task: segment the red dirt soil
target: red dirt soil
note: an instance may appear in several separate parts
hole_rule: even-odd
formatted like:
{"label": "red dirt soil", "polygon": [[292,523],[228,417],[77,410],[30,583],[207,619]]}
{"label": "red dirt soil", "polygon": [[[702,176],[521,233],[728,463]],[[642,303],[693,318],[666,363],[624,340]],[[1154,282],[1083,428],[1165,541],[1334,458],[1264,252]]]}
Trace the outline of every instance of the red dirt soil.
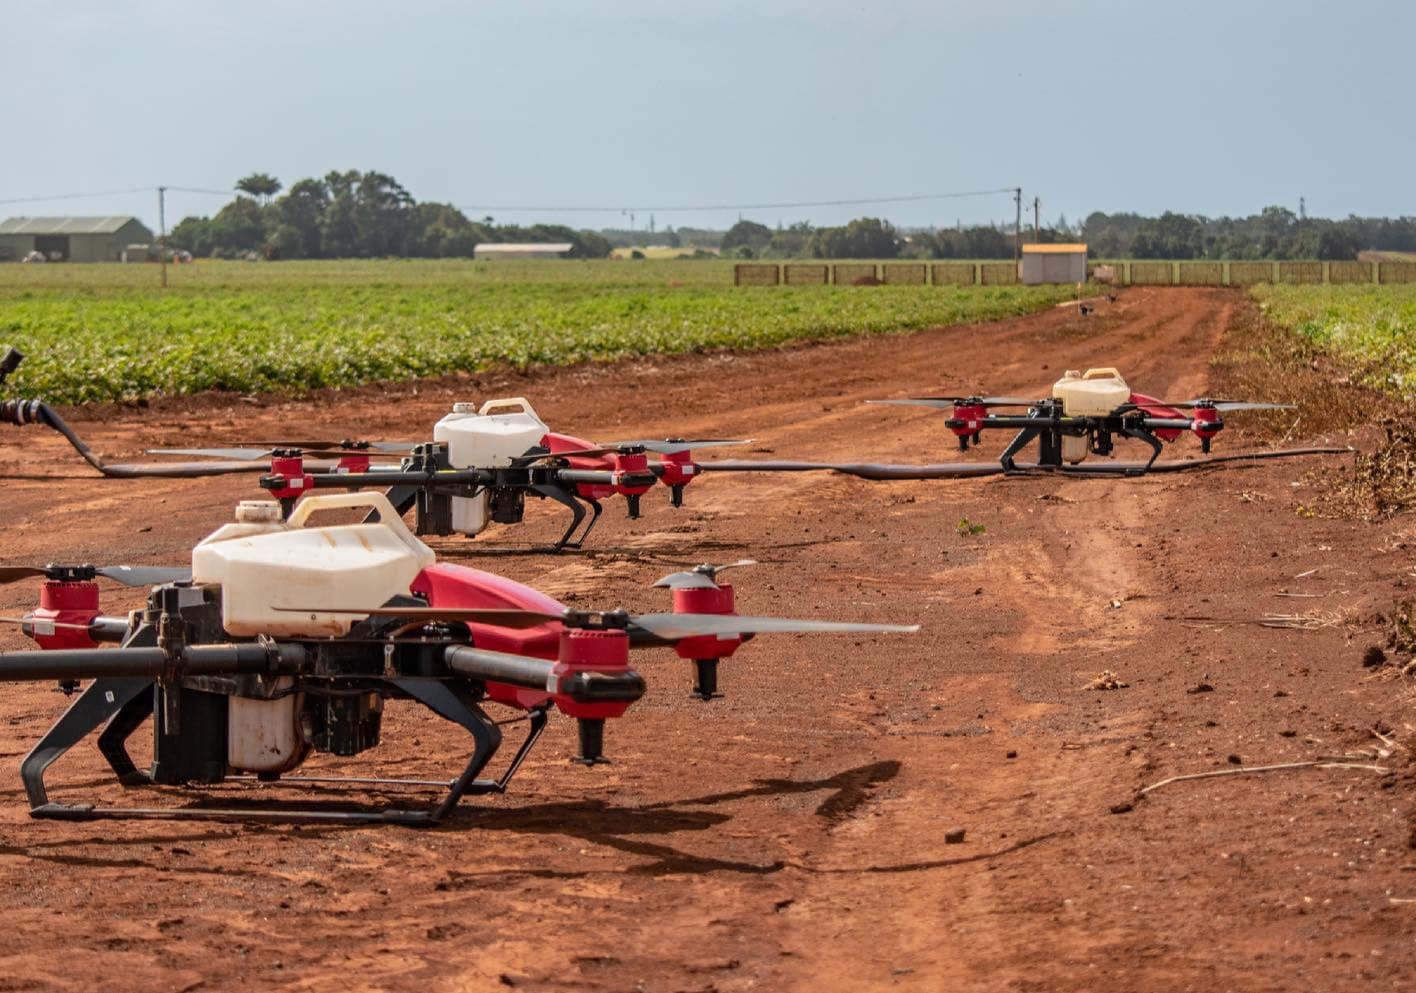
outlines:
{"label": "red dirt soil", "polygon": [[[0,954],[0,990],[1028,990],[1408,990],[1416,955],[1416,863],[1405,751],[1376,763],[1394,770],[1310,769],[1174,783],[1132,804],[1139,788],[1172,775],[1340,755],[1379,746],[1374,725],[1410,738],[1411,692],[1362,668],[1363,650],[1383,638],[1375,618],[1412,584],[1410,517],[1375,526],[1306,517],[1311,463],[1270,464],[1140,480],[1029,478],[879,484],[835,476],[711,476],[692,485],[679,512],[657,491],[632,523],[614,503],[584,553],[524,554],[563,526],[556,508],[533,502],[525,526],[433,543],[444,559],[493,569],[584,605],[666,608],[652,581],[674,567],[753,556],[763,564],[733,574],[742,611],[924,624],[921,634],[886,638],[760,637],[723,666],[724,700],[691,701],[687,666],[666,652],[637,655],[651,693],[606,735],[613,766],[571,765],[574,723],[559,717],[506,796],[469,802],[437,830],[125,822],[66,824],[28,819],[17,762],[66,704],[47,684],[0,686],[0,892],[7,908]],[[1066,368],[1117,365],[1136,388],[1165,397],[1204,393],[1208,361],[1245,301],[1230,291],[1133,289],[1086,319],[1069,309],[999,323],[750,354],[708,355],[483,377],[254,405],[208,399],[75,422],[104,456],[130,459],[147,446],[235,441],[285,432],[416,438],[456,400],[525,394],[554,427],[594,438],[704,433],[757,439],[741,457],[943,462],[957,457],[937,414],[860,402],[929,388],[1039,393]],[[33,428],[3,434],[5,560],[175,563],[257,489],[249,476],[187,482],[98,480],[53,433]],[[393,704],[381,746],[353,761],[322,758],[311,767],[357,775],[448,776],[464,757],[465,738],[424,711]],[[130,802],[86,742],[50,771],[56,799]],[[1262,614],[1312,612],[1325,627],[1292,631],[1253,624]],[[32,606],[33,585],[0,587],[0,613]],[[1235,414],[1215,451],[1250,446]],[[1082,688],[1105,669],[1130,685],[1107,693]],[[142,594],[104,588],[107,608],[135,606]],[[236,784],[213,792],[250,801],[261,791]],[[1006,439],[997,433],[976,457],[993,458]],[[0,648],[29,644],[5,627]],[[1187,437],[1167,457],[1199,451]],[[988,530],[961,536],[962,519]]]}

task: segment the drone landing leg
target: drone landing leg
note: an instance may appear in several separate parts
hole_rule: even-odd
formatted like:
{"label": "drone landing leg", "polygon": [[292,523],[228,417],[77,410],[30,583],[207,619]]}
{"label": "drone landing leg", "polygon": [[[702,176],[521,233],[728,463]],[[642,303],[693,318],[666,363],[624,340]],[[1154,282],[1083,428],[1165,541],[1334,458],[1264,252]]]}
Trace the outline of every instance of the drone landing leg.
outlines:
{"label": "drone landing leg", "polygon": [[556,552],[566,547],[579,547],[571,543],[571,539],[579,528],[586,515],[585,511],[578,500],[565,490],[554,486],[537,484],[530,487],[531,491],[540,496],[552,499],[568,507],[573,515],[572,523],[561,537],[553,545],[550,550]]}
{"label": "drone landing leg", "polygon": [[1144,428],[1136,428],[1124,425],[1122,429],[1124,436],[1146,442],[1152,449],[1152,455],[1143,468],[1128,470],[1126,474],[1137,476],[1145,474],[1151,467],[1162,452],[1162,444],[1156,436]]}
{"label": "drone landing leg", "polygon": [[51,764],[87,735],[124,709],[129,702],[151,688],[152,681],[145,677],[111,677],[94,680],[55,723],[21,763],[21,777],[31,806],[30,815],[37,818],[83,819],[91,815],[95,808],[91,805],[66,805],[49,802],[43,780],[44,773]]}
{"label": "drone landing leg", "polygon": [[1030,442],[1040,434],[1040,429],[1036,427],[1024,427],[1014,438],[1000,455],[1000,461],[1006,474],[1017,471],[1013,457],[1019,452]]}
{"label": "drone landing leg", "polygon": [[578,539],[573,542],[569,547],[576,548],[581,548],[588,535],[600,518],[604,509],[600,502],[592,498],[586,498],[586,502],[590,504],[592,509],[592,515],[589,522],[585,526]]}
{"label": "drone landing leg", "polygon": [[[500,746],[502,737],[499,727],[477,706],[464,701],[441,680],[421,678],[395,678],[388,682],[442,717],[467,729],[475,739],[474,751],[463,773],[454,781],[448,794],[439,804],[426,811],[385,811],[379,819],[385,821],[413,826],[432,826],[455,807],[463,795],[478,782],[476,778]],[[539,729],[533,725],[533,734],[513,761],[513,773],[534,737],[539,736]],[[477,792],[494,792],[484,789]]]}
{"label": "drone landing leg", "polygon": [[97,746],[123,786],[151,785],[151,778],[149,774],[138,769],[125,748],[126,740],[154,713],[153,693],[141,693],[129,700],[113,717],[98,737]]}
{"label": "drone landing leg", "polygon": [[530,726],[527,736],[524,740],[501,777],[496,780],[474,780],[468,787],[466,792],[473,795],[482,795],[496,793],[504,793],[510,781],[544,730],[548,720],[547,707],[542,707],[530,712],[529,718]]}

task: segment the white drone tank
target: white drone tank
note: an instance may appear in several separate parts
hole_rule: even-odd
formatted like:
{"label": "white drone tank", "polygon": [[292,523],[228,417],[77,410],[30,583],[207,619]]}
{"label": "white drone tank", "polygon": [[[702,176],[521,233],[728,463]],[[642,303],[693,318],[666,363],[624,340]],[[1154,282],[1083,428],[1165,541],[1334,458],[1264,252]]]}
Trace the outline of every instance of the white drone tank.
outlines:
{"label": "white drone tank", "polygon": [[1053,386],[1052,397],[1062,399],[1065,414],[1069,416],[1099,416],[1109,414],[1118,406],[1129,401],[1131,393],[1130,389],[1116,369],[1108,367],[1090,369],[1084,374],[1069,369]]}
{"label": "white drone tank", "polygon": [[[406,595],[415,576],[435,561],[435,553],[414,536],[383,494],[371,491],[305,497],[287,521],[239,519],[200,542],[193,551],[193,582],[222,586],[223,628],[233,636],[317,637],[345,635],[358,616],[321,613],[320,607],[382,604],[395,595]],[[311,526],[308,519],[317,512],[353,508],[378,511],[378,522]],[[278,611],[278,607],[308,608],[310,612],[294,613]]]}
{"label": "white drone tank", "polygon": [[[459,403],[434,426],[434,441],[447,443],[450,463],[455,468],[495,468],[509,466],[513,458],[520,456],[541,442],[548,429],[525,398],[513,397],[486,401],[479,410],[471,403]],[[484,490],[474,497],[452,497],[452,530],[471,536],[480,533],[487,525],[489,494]]]}
{"label": "white drone tank", "polygon": [[[1090,369],[1084,374],[1076,370],[1068,370],[1053,386],[1052,397],[1062,399],[1064,415],[1072,416],[1103,416],[1110,413],[1118,406],[1129,401],[1132,393],[1116,368],[1106,367]],[[1062,440],[1062,459],[1071,464],[1081,463],[1088,455],[1088,438],[1064,436]]]}

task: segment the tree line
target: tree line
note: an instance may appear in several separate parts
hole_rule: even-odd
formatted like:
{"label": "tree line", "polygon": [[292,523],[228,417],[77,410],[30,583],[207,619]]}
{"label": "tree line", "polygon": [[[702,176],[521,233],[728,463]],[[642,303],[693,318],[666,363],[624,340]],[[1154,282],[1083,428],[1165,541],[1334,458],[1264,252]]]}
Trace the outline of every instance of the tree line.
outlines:
{"label": "tree line", "polygon": [[[1271,206],[1252,216],[1213,218],[1168,212],[1153,218],[1134,213],[1092,213],[1080,225],[1069,224],[1065,217],[1035,231],[1031,224],[1023,227],[1024,242],[1085,241],[1091,257],[1153,259],[1300,259],[1351,260],[1362,250],[1416,251],[1416,217],[1324,219],[1300,217],[1284,207]],[[860,218],[840,227],[814,227],[803,222],[774,230],[754,221],[740,221],[722,236],[722,254],[742,258],[927,258],[1012,259],[1015,235],[1010,224],[901,230],[878,218]]]}
{"label": "tree line", "polygon": [[[840,226],[815,226],[805,221],[774,228],[742,219],[725,232],[669,227],[653,232],[616,229],[594,232],[557,225],[499,225],[490,217],[472,220],[451,204],[418,201],[391,176],[374,171],[348,170],[300,180],[284,191],[278,178],[257,172],[235,183],[235,197],[212,217],[186,217],[169,234],[168,244],[198,256],[300,259],[380,257],[469,257],[480,242],[570,242],[572,257],[606,257],[613,249],[651,245],[691,249],[717,248],[723,257],[777,259],[808,258],[1008,259],[1013,257],[1015,236],[1011,224],[899,229],[884,219],[863,217]],[[1171,212],[1153,218],[1135,213],[1092,212],[1082,224],[1070,225],[1065,217],[1036,231],[1025,226],[1023,241],[1085,241],[1092,257],[1152,259],[1353,259],[1361,250],[1416,251],[1416,217],[1324,219],[1299,217],[1285,207],[1271,206],[1247,218],[1209,217]]]}
{"label": "tree line", "polygon": [[1250,217],[1239,218],[1202,216],[1167,212],[1156,218],[1130,213],[1092,213],[1083,224],[1080,235],[1095,256],[1106,258],[1175,259],[1300,259],[1351,260],[1362,250],[1416,251],[1416,217],[1370,218],[1351,216],[1345,219],[1303,218],[1284,207],[1271,206]]}
{"label": "tree line", "polygon": [[235,198],[210,217],[188,216],[169,233],[168,245],[198,256],[297,259],[400,257],[471,257],[477,244],[511,242],[570,242],[572,257],[605,257],[611,252],[610,242],[599,234],[558,225],[496,225],[492,216],[473,221],[451,204],[418,201],[392,177],[376,171],[349,170],[297,181],[281,196],[281,181],[265,173],[255,173],[235,183]]}
{"label": "tree line", "polygon": [[[722,255],[738,258],[787,259],[796,258],[842,259],[847,258],[926,258],[1011,259],[1014,252],[1015,237],[1012,229],[990,226],[902,230],[879,218],[857,218],[842,226],[815,227],[803,222],[774,230],[754,221],[739,221],[723,235],[720,247]],[[1040,229],[1040,240],[1048,242],[1070,240],[1075,236],[1063,218],[1061,228],[1051,227]],[[1029,227],[1024,240],[1033,241],[1033,231]]]}

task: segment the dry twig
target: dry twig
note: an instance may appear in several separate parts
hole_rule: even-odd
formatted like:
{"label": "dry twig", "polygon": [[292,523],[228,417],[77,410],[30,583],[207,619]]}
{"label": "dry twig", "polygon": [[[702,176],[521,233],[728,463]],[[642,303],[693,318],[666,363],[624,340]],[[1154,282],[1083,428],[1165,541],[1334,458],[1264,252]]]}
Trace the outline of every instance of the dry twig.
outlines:
{"label": "dry twig", "polygon": [[1138,796],[1144,796],[1156,789],[1177,782],[1219,777],[1307,768],[1338,768],[1363,769],[1385,774],[1391,771],[1387,768],[1366,763],[1352,762],[1341,759],[1324,758],[1309,761],[1262,766],[1241,767],[1173,776],[1145,787],[1139,791]]}

